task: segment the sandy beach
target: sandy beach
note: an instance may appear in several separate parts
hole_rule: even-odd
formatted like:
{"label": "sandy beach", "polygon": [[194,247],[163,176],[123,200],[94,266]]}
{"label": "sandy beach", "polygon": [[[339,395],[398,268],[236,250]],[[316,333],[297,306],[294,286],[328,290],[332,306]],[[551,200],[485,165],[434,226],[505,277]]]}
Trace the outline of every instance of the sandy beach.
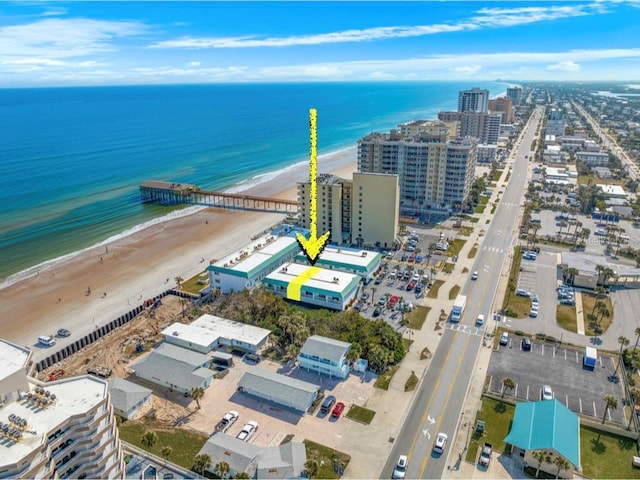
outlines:
{"label": "sandy beach", "polygon": [[[35,347],[38,335],[51,335],[64,326],[72,332],[72,336],[59,342],[55,348],[64,345],[129,310],[143,301],[175,285],[175,278],[179,276],[186,279],[204,270],[211,260],[218,259],[248,243],[251,238],[286,218],[283,214],[230,210],[212,208],[157,224],[108,244],[94,247],[70,259],[55,263],[35,275],[0,290],[0,335],[6,339],[34,349],[34,359],[38,360],[50,353],[47,349]],[[308,163],[288,170],[270,180],[246,190],[247,194],[286,199],[296,199],[296,182],[308,179]],[[348,179],[356,169],[356,147],[318,158],[319,173],[329,172]]]}

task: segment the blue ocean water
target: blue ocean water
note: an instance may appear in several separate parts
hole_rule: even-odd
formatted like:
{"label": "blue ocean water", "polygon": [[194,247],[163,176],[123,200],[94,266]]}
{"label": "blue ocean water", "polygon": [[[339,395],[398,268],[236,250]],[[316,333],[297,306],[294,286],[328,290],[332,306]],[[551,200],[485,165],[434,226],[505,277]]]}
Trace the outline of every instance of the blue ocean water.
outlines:
{"label": "blue ocean water", "polygon": [[354,145],[359,137],[374,130],[386,130],[406,120],[435,118],[439,110],[456,109],[458,91],[475,86],[489,89],[492,97],[505,91],[506,84],[497,82],[451,83],[340,83],[138,86],[25,89],[0,89],[0,280],[46,261],[90,246],[170,212],[167,208],[140,204],[138,184],[151,179],[192,183],[207,189],[226,189],[265,173],[276,171],[308,158],[308,109],[318,109],[318,149],[320,154]]}

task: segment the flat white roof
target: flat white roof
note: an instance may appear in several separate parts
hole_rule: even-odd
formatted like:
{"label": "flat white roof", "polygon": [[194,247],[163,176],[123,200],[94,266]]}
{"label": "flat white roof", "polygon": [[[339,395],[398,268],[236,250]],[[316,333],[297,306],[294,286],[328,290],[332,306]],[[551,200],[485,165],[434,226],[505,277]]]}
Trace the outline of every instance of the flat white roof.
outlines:
{"label": "flat white roof", "polygon": [[334,264],[352,265],[356,267],[367,269],[373,264],[381,259],[381,254],[373,251],[340,248],[327,245],[318,258],[318,262],[324,262]]}
{"label": "flat white roof", "polygon": [[272,256],[280,252],[293,244],[298,243],[295,238],[286,236],[280,237],[276,237],[272,235],[267,235],[258,239],[239,250],[225,257],[213,264],[213,266],[244,273],[248,273],[270,260]]}
{"label": "flat white roof", "polygon": [[29,358],[31,351],[28,349],[2,339],[0,339],[0,381],[20,370],[24,370]]}
{"label": "flat white roof", "polygon": [[304,274],[313,274],[309,279],[300,279],[303,286],[341,294],[356,278],[359,282],[360,278],[356,275],[334,270],[325,269],[318,267],[311,267],[307,265],[292,263],[284,265],[266,277],[265,280],[273,280],[283,282],[287,285],[299,277]]}
{"label": "flat white roof", "polygon": [[618,185],[612,185],[598,184],[597,187],[601,189],[603,193],[610,195],[621,196],[627,197],[627,194],[622,186]]}
{"label": "flat white roof", "polygon": [[[46,437],[61,423],[72,416],[87,412],[104,400],[108,390],[107,382],[91,375],[86,375],[42,384],[38,383],[28,383],[33,394],[36,386],[43,385],[45,389],[56,396],[55,402],[39,409],[33,401],[20,401],[7,403],[0,411],[0,415],[5,423],[10,414],[14,414],[27,421],[27,427],[20,442],[0,442],[0,456],[3,465],[17,462],[34,450],[40,449],[47,441]],[[32,430],[35,434],[27,433]]]}
{"label": "flat white roof", "polygon": [[258,345],[271,333],[270,330],[238,322],[208,314],[204,314],[190,324],[175,323],[164,329],[161,333],[166,337],[170,337],[177,338],[204,347],[209,347],[220,338],[232,339],[252,345]]}

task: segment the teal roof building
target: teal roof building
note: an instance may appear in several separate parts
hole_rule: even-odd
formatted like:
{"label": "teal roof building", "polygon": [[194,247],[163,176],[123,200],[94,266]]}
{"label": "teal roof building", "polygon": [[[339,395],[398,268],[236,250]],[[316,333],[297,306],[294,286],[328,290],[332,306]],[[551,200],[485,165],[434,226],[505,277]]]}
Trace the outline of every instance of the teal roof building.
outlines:
{"label": "teal roof building", "polygon": [[580,424],[578,416],[557,400],[553,399],[535,402],[521,402],[516,404],[513,423],[510,432],[504,440],[507,443],[526,451],[539,450],[553,450],[572,464],[576,469],[580,469]]}

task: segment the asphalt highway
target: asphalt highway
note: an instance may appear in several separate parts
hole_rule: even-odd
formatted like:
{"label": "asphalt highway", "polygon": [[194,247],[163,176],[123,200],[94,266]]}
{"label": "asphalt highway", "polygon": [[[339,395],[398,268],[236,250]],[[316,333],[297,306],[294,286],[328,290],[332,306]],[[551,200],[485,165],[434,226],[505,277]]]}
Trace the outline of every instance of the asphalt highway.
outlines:
{"label": "asphalt highway", "polygon": [[[468,388],[484,333],[483,329],[474,326],[478,314],[484,314],[486,319],[490,319],[505,256],[510,254],[517,241],[517,235],[514,231],[525,188],[529,160],[524,157],[531,154],[530,148],[544,109],[539,107],[532,115],[520,136],[511,159],[513,167],[510,179],[483,240],[472,269],[479,272],[479,280],[467,282],[462,291],[467,297],[467,304],[460,323],[444,329],[443,336],[408,413],[380,477],[390,479],[399,455],[406,454],[409,458],[406,478],[442,478],[445,469],[456,461],[460,452],[451,450]],[[444,454],[438,455],[432,452],[433,443],[438,432],[446,433],[449,439]],[[476,226],[476,232],[482,227]]]}

